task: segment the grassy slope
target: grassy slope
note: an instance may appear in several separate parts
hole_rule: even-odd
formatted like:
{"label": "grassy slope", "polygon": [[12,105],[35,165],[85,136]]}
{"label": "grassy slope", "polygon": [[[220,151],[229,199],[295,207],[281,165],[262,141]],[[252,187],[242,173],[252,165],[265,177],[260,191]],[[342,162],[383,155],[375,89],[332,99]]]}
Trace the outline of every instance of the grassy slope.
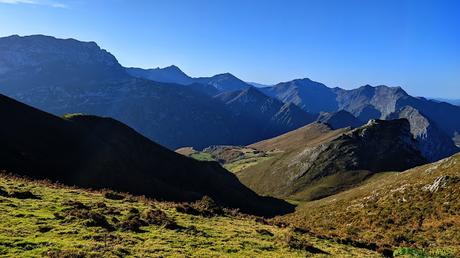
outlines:
{"label": "grassy slope", "polygon": [[337,137],[342,134],[351,130],[350,128],[344,128],[336,130],[332,130],[329,126],[321,123],[312,123],[300,128],[276,137],[262,141],[250,145],[248,146],[257,149],[267,151],[276,149],[284,151],[288,151],[296,149],[303,148],[307,146],[315,146],[324,142],[329,141]]}
{"label": "grassy slope", "polygon": [[[360,186],[326,198],[315,201],[301,203],[295,213],[282,218],[297,226],[304,228],[316,235],[323,235],[331,238],[348,239],[370,243],[375,243],[379,246],[392,248],[404,246],[427,250],[428,253],[453,256],[460,255],[460,153],[451,157],[435,163],[422,166],[400,173],[387,173],[377,174],[367,180]],[[426,186],[432,184],[440,176],[449,176],[446,186],[433,193],[422,188]]]}
{"label": "grassy slope", "polygon": [[[296,166],[302,163],[298,160],[299,154],[304,152],[307,148],[312,148],[331,141],[346,132],[350,131],[350,127],[336,130],[331,130],[327,125],[319,123],[313,123],[280,136],[250,145],[253,148],[264,151],[268,151],[279,150],[268,160],[263,160],[252,166],[243,169],[236,174],[243,184],[262,195],[267,195],[296,200],[306,200],[315,199],[334,189],[343,182],[340,176],[329,177],[329,178],[313,184],[304,191],[299,192],[295,195],[285,194],[291,187],[286,180],[286,174],[295,173],[300,169]],[[330,190],[324,191],[325,187]],[[259,179],[264,177],[264,181]]]}
{"label": "grassy slope", "polygon": [[[209,218],[181,213],[176,210],[177,204],[159,202],[127,196],[122,200],[106,199],[103,193],[59,186],[39,181],[32,181],[1,175],[0,177],[0,210],[0,256],[15,257],[47,256],[58,257],[69,255],[116,257],[135,256],[140,257],[189,256],[212,257],[226,257],[230,256],[243,257],[305,257],[313,254],[302,249],[309,243],[325,252],[336,256],[365,257],[375,257],[376,253],[296,233],[290,228],[277,227],[258,222],[253,217],[238,215],[220,215]],[[131,225],[127,222],[136,222],[133,207],[143,214],[150,210],[161,210],[179,226],[171,229],[164,225],[160,226],[153,224],[141,226],[139,232],[125,230],[117,225]],[[113,231],[90,224],[99,221],[94,213],[103,215],[109,224],[105,227],[116,227]],[[29,192],[40,198],[38,199],[21,199],[10,196],[15,192]],[[90,209],[79,208],[74,202],[79,202]],[[262,230],[272,233],[273,236],[265,234]],[[93,214],[91,218],[84,214]]]}

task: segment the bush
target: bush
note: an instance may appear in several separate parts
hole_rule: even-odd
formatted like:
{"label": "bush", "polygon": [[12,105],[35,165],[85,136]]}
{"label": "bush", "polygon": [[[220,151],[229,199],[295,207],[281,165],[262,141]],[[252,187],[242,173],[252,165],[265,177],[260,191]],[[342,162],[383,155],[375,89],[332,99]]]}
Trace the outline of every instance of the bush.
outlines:
{"label": "bush", "polygon": [[168,229],[177,229],[181,228],[172,218],[168,217],[166,213],[158,209],[147,209],[142,212],[141,217],[144,221],[151,225],[154,225],[163,226]]}
{"label": "bush", "polygon": [[9,195],[10,197],[20,199],[41,199],[40,197],[36,195],[29,191],[17,191],[19,192],[14,192]]}
{"label": "bush", "polygon": [[105,198],[113,200],[122,200],[126,198],[122,195],[114,192],[105,192],[104,195]]}

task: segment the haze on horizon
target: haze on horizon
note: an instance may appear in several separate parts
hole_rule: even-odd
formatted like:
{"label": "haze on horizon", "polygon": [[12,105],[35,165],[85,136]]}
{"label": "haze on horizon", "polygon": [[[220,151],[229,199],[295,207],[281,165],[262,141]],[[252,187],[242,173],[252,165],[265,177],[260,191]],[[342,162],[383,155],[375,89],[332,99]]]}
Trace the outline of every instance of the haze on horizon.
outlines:
{"label": "haze on horizon", "polygon": [[141,1],[112,0],[108,1],[67,0],[0,0],[0,36],[42,34],[63,38],[73,38],[85,41],[95,41],[103,48],[115,55],[122,65],[147,68],[176,65],[189,75],[196,77],[229,72],[246,81],[269,84],[307,77],[331,87],[353,88],[366,84],[376,85],[401,86],[410,94],[418,96],[452,98],[460,98],[460,2],[456,1],[288,1],[212,1],[208,0],[186,1],[173,0]]}

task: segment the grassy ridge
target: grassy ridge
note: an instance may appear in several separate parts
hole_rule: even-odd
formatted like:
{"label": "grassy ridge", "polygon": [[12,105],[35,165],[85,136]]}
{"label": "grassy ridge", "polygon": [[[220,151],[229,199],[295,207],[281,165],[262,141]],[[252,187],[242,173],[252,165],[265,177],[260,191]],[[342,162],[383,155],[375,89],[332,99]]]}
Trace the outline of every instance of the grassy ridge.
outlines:
{"label": "grassy ridge", "polygon": [[303,234],[299,234],[290,228],[268,225],[260,218],[242,215],[234,211],[220,210],[205,203],[200,206],[153,201],[143,198],[109,192],[94,192],[52,184],[41,181],[30,181],[9,176],[0,175],[0,256],[13,257],[89,257],[170,257],[288,257],[325,256],[329,254],[337,256],[362,257],[372,257],[378,254],[367,250],[338,244]]}

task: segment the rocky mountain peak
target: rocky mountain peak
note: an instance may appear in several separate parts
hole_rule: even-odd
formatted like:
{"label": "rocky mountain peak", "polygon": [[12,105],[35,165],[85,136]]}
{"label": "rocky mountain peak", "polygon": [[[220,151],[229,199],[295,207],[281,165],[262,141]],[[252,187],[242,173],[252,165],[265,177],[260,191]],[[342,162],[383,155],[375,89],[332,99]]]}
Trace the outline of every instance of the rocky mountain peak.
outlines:
{"label": "rocky mountain peak", "polygon": [[404,118],[408,120],[410,124],[410,132],[417,141],[418,148],[426,159],[430,161],[435,161],[451,155],[459,151],[460,149],[456,147],[454,143],[450,137],[438,128],[437,124],[423,114],[417,109],[410,106],[404,106],[397,111],[389,115],[389,118]]}

